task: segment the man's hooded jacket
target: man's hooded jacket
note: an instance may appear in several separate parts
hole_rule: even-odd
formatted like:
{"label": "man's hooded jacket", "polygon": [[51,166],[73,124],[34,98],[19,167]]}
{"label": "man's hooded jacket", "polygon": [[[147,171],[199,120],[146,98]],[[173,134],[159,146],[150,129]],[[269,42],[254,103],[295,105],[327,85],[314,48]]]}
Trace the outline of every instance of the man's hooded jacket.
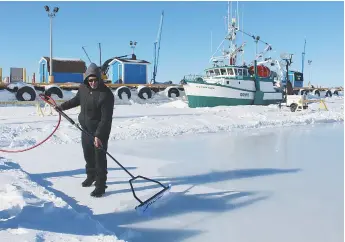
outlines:
{"label": "man's hooded jacket", "polygon": [[[101,72],[99,68],[96,64],[92,63],[87,69],[85,74],[84,83],[80,85],[76,96],[60,105],[60,108],[63,110],[71,109],[80,105],[81,111],[78,117],[78,120],[81,126],[96,137],[104,140],[108,139],[110,134],[112,123],[112,119],[114,104],[114,96],[111,90],[106,86],[101,78]],[[99,83],[97,89],[93,89],[89,86],[88,79],[91,76],[97,76]]]}

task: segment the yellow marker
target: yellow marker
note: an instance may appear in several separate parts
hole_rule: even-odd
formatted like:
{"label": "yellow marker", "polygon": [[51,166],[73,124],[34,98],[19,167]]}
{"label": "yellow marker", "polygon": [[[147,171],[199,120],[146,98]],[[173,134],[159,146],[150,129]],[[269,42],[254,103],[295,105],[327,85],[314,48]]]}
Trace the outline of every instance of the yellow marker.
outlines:
{"label": "yellow marker", "polygon": [[320,100],[320,104],[319,108],[322,109],[326,109],[324,110],[328,111],[328,109],[324,101],[325,100]]}

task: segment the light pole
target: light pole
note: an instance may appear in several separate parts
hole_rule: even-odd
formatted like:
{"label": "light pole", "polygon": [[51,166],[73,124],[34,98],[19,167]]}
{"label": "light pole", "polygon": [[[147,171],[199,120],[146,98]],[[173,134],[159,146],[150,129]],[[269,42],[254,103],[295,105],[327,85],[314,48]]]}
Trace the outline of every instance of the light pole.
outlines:
{"label": "light pole", "polygon": [[132,51],[133,56],[134,54],[134,50],[136,46],[137,42],[135,41],[130,41],[130,45],[133,50]]}
{"label": "light pole", "polygon": [[59,11],[59,7],[54,7],[53,12],[50,12],[50,8],[48,6],[44,6],[45,10],[48,14],[48,16],[50,19],[50,67],[49,83],[54,83],[53,68],[53,61],[52,50],[53,46],[52,39],[52,20],[55,16],[58,11]]}
{"label": "light pole", "polygon": [[309,81],[311,84],[311,66],[312,60],[308,60],[309,70]]}

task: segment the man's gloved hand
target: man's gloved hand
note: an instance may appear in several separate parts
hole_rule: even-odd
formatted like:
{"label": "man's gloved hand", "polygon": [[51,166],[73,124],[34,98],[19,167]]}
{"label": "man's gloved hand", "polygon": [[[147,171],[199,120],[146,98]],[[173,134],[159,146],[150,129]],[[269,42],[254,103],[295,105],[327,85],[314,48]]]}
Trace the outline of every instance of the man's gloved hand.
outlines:
{"label": "man's gloved hand", "polygon": [[101,148],[102,147],[102,143],[100,139],[98,137],[94,137],[94,144],[96,148]]}

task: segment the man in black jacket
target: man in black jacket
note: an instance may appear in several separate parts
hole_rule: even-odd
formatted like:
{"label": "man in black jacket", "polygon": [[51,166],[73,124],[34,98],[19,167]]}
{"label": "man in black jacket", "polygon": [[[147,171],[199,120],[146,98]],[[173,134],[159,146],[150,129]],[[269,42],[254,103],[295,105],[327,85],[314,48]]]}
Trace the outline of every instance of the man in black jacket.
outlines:
{"label": "man in black jacket", "polygon": [[77,94],[72,99],[61,104],[57,109],[66,110],[76,107],[80,105],[81,111],[78,117],[79,124],[86,131],[94,136],[94,140],[89,136],[83,132],[81,136],[82,145],[84,156],[86,163],[86,170],[87,178],[82,184],[83,187],[88,187],[92,185],[95,180],[96,189],[89,195],[96,197],[100,197],[105,193],[107,176],[107,162],[106,153],[98,148],[102,147],[106,152],[112,124],[112,119],[114,104],[114,96],[112,92],[104,83],[101,78],[101,73],[99,67],[92,62],[87,69],[85,74],[84,83],[80,85]]}

